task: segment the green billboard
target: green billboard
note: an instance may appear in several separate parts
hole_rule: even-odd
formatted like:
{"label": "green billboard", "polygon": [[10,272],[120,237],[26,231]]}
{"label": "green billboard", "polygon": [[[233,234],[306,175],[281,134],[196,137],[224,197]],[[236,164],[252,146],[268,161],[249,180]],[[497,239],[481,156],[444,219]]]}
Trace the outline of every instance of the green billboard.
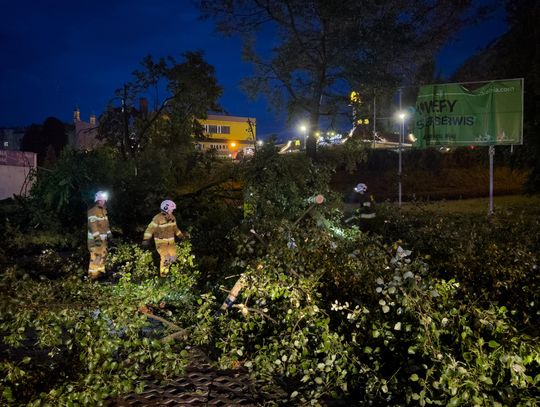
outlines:
{"label": "green billboard", "polygon": [[493,81],[471,90],[460,84],[455,83],[451,84],[427,85],[420,88],[415,110],[414,136],[416,137],[415,147],[445,146],[476,146],[499,145],[522,144],[523,102],[523,79],[518,79]]}

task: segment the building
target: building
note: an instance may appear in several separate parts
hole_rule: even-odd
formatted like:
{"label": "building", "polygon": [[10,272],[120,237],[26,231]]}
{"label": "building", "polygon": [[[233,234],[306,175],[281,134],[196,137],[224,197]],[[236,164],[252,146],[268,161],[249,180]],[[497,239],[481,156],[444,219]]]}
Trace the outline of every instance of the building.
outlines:
{"label": "building", "polygon": [[[196,143],[198,148],[204,151],[213,150],[220,156],[236,159],[238,154],[249,155],[253,153],[255,147],[256,135],[256,119],[254,118],[219,115],[209,115],[206,119],[199,120],[204,128],[205,139]],[[69,139],[69,144],[79,150],[91,150],[103,144],[97,137],[99,131],[96,116],[92,114],[88,122],[82,121],[78,106],[73,113],[73,125]],[[146,115],[148,111],[147,101],[144,98],[140,100],[140,109],[136,112]]]}
{"label": "building", "polygon": [[91,114],[88,122],[82,121],[79,108],[77,107],[73,113],[73,126],[74,126],[69,138],[69,144],[78,150],[91,150],[104,143],[97,139],[98,131],[98,126],[96,116]]}
{"label": "building", "polygon": [[256,118],[242,117],[220,115],[209,115],[206,119],[199,120],[203,126],[206,139],[197,143],[200,149],[204,151],[213,150],[220,156],[236,159],[239,154],[244,155],[252,155],[255,148],[256,138]]}
{"label": "building", "polygon": [[5,199],[10,198],[14,195],[27,195],[33,182],[31,175],[37,166],[37,154],[31,152],[27,152],[4,150],[0,150],[0,199]]}
{"label": "building", "polygon": [[25,133],[26,129],[21,127],[22,128],[0,128],[0,149],[7,150],[16,151],[20,150],[21,143]]}

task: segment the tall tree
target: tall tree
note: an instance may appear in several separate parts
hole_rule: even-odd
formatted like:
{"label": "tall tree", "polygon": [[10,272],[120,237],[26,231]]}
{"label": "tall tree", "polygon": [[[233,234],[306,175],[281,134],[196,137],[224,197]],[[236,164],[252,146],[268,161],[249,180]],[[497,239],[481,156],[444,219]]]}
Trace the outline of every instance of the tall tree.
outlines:
{"label": "tall tree", "polygon": [[[347,95],[352,88],[371,95],[370,88],[395,85],[404,82],[447,41],[449,37],[463,26],[485,12],[484,8],[471,11],[472,0],[420,0],[416,1],[400,0],[333,1],[329,0],[198,0],[204,17],[217,19],[217,29],[226,34],[240,33],[245,39],[244,58],[255,65],[255,75],[244,83],[250,95],[266,94],[275,106],[286,109],[290,119],[302,114],[309,121],[311,137],[317,131],[321,117],[334,117],[347,106]],[[263,47],[266,51],[256,53],[255,39],[262,30],[265,34]]]}
{"label": "tall tree", "polygon": [[23,137],[21,141],[21,150],[25,151],[29,151],[38,154],[38,158],[41,158],[40,155],[44,154],[47,146],[43,137],[42,136],[42,126],[37,124],[33,124],[27,128]]}
{"label": "tall tree", "polygon": [[44,121],[42,129],[42,136],[45,140],[46,144],[51,146],[54,150],[56,156],[58,156],[62,150],[68,143],[68,137],[66,131],[65,124],[58,119],[53,117],[49,117]]}
{"label": "tall tree", "polygon": [[[209,110],[219,110],[218,99],[223,91],[216,81],[214,68],[205,62],[201,52],[188,52],[183,55],[183,62],[178,62],[172,56],[154,61],[150,55],[142,61],[142,69],[134,72],[134,81],[126,83],[122,88],[116,91],[116,96],[113,101],[120,101],[120,105],[111,103],[100,119],[99,137],[118,148],[125,159],[133,158],[150,145],[174,150],[180,147],[187,149],[191,148],[194,135],[202,135],[202,128],[197,119],[205,118]],[[138,103],[149,94],[153,95],[153,108],[149,109],[144,103]]]}
{"label": "tall tree", "polygon": [[42,125],[33,124],[26,131],[21,143],[21,149],[25,151],[31,151],[38,154],[38,162],[41,164],[44,160],[50,146],[51,150],[49,157],[58,157],[63,148],[68,144],[68,138],[65,126],[59,119],[52,117],[48,117]]}

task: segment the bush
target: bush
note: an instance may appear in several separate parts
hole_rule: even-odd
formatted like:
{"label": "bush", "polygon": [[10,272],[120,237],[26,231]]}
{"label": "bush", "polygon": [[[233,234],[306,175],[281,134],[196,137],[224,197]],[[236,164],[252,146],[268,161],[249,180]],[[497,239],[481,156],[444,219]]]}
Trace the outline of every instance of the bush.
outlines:
{"label": "bush", "polygon": [[[540,353],[538,345],[538,258],[540,229],[537,214],[500,213],[488,219],[459,216],[393,214],[379,205],[377,222],[359,227],[343,224],[341,213],[328,205],[313,205],[308,197],[324,191],[324,183],[308,159],[281,158],[270,151],[251,164],[261,172],[248,177],[262,201],[260,216],[231,227],[230,219],[215,233],[210,228],[229,212],[236,221],[241,216],[237,207],[212,203],[211,193],[201,210],[203,230],[199,244],[214,244],[206,249],[206,270],[201,275],[189,241],[178,246],[179,258],[168,279],[158,279],[154,254],[130,243],[111,248],[109,284],[103,285],[82,281],[85,273],[77,257],[61,257],[60,248],[69,243],[51,233],[45,241],[38,233],[28,238],[38,248],[47,240],[48,248],[37,253],[34,273],[24,273],[15,261],[3,274],[0,287],[6,296],[0,305],[1,362],[0,399],[4,404],[55,405],[95,405],[123,393],[143,390],[137,381],[143,374],[163,380],[180,375],[186,363],[185,345],[199,345],[223,368],[245,368],[271,396],[270,403],[321,405],[336,397],[347,403],[369,403],[375,405],[534,405],[539,395]],[[222,317],[214,316],[227,290],[241,277],[245,287],[232,309]],[[3,232],[16,250],[26,250],[24,234],[13,224]],[[293,175],[301,169],[309,174],[304,182]],[[49,281],[44,270],[57,270]],[[211,208],[220,208],[212,217]]]}
{"label": "bush", "polygon": [[[144,384],[138,381],[142,375],[150,374],[162,380],[180,375],[187,362],[187,353],[181,343],[159,340],[167,335],[167,327],[151,325],[146,315],[138,310],[151,306],[161,309],[172,322],[180,323],[173,316],[172,310],[183,309],[188,316],[196,303],[192,291],[197,276],[189,246],[185,243],[179,250],[179,263],[171,268],[171,277],[166,280],[152,278],[148,254],[133,246],[121,246],[112,258],[112,266],[116,269],[120,279],[116,285],[101,285],[88,282],[75,275],[59,280],[38,282],[26,279],[20,280],[9,270],[4,275],[1,282],[6,297],[0,306],[0,336],[4,344],[1,364],[0,399],[3,403],[12,405],[100,405],[107,398],[131,391],[142,391]],[[138,258],[134,264],[129,261],[134,257]]]}
{"label": "bush", "polygon": [[397,245],[387,246],[355,229],[344,230],[334,224],[332,229],[323,230],[310,220],[300,228],[283,221],[271,231],[239,240],[236,267],[244,271],[245,288],[240,302],[216,327],[207,302],[199,313],[198,338],[213,349],[222,367],[245,366],[258,378],[279,386],[289,403],[318,403],[326,397],[344,397],[387,405],[414,404],[456,405],[470,403],[482,405],[528,405],[536,400],[540,355],[535,338],[519,332],[505,307],[489,301],[480,302],[463,295],[460,283],[434,276],[426,258],[411,258],[411,253]]}

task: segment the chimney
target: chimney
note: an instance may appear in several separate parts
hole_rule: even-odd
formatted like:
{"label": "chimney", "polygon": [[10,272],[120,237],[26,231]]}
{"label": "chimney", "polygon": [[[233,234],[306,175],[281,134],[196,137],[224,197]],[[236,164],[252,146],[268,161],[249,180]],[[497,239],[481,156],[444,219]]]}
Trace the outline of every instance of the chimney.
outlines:
{"label": "chimney", "polygon": [[96,118],[95,114],[91,113],[93,114],[90,115],[89,122],[91,126],[95,126],[96,124]]}
{"label": "chimney", "polygon": [[73,114],[73,121],[75,122],[79,122],[80,120],[80,111],[78,106],[77,106],[74,111]]}
{"label": "chimney", "polygon": [[145,98],[140,98],[140,111],[141,115],[146,116],[148,113],[148,100]]}

